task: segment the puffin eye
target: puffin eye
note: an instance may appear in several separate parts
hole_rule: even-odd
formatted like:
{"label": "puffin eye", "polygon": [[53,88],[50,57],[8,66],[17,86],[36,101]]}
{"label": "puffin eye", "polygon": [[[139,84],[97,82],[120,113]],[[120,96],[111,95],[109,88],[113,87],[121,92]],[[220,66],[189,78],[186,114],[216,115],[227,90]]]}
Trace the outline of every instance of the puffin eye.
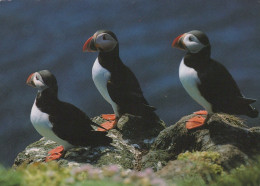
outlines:
{"label": "puffin eye", "polygon": [[104,34],[103,36],[103,40],[106,40],[106,38]]}
{"label": "puffin eye", "polygon": [[39,80],[38,76],[36,76],[36,80]]}
{"label": "puffin eye", "polygon": [[193,37],[191,36],[187,39],[189,39],[189,41],[193,41]]}

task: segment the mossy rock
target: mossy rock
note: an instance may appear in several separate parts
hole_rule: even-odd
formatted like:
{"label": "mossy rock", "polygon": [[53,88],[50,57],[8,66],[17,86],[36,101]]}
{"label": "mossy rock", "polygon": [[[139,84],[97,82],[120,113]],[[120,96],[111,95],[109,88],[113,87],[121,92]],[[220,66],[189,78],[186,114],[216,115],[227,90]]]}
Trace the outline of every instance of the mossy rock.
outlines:
{"label": "mossy rock", "polygon": [[0,171],[1,175],[0,180],[0,185],[21,185],[32,186],[39,185],[43,186],[56,185],[82,185],[86,186],[99,185],[117,185],[132,185],[153,186],[162,185],[195,186],[215,186],[219,185],[224,186],[234,185],[239,186],[249,185],[256,186],[260,185],[260,158],[258,157],[253,161],[249,161],[248,165],[243,165],[228,172],[222,172],[219,168],[219,154],[215,152],[187,152],[179,155],[177,160],[171,162],[160,171],[155,174],[150,168],[143,171],[136,171],[127,169],[123,169],[115,165],[96,167],[88,164],[77,167],[61,167],[57,162],[41,163],[35,163],[28,165],[24,165],[20,166],[16,169],[7,169],[0,166]]}
{"label": "mossy rock", "polygon": [[151,120],[147,120],[142,118],[127,114],[124,114],[119,120],[117,126],[122,132],[123,136],[123,138],[132,139],[140,138],[144,139],[148,139],[152,138],[157,137],[160,132],[164,129],[166,128],[166,127],[165,123],[161,120],[153,121]]}
{"label": "mossy rock", "polygon": [[[198,175],[204,180],[209,171],[210,178],[220,174],[222,170],[227,171],[246,163],[256,155],[260,153],[260,127],[248,128],[239,118],[225,114],[214,114],[210,119],[207,124],[202,127],[192,130],[187,130],[185,126],[186,121],[195,115],[185,116],[174,125],[165,128],[165,124],[161,121],[152,122],[130,115],[123,115],[118,122],[117,129],[110,130],[108,134],[113,140],[112,146],[91,148],[87,147],[76,147],[68,150],[62,158],[57,161],[59,165],[66,166],[79,166],[87,163],[99,168],[105,165],[116,164],[125,169],[143,170],[147,168],[151,168],[155,171],[170,169],[169,173],[166,177],[174,177],[173,173],[180,176],[190,175],[197,176],[197,173],[192,174],[188,170],[189,168],[193,172],[203,172],[203,169],[208,170],[204,173]],[[28,164],[36,162],[44,162],[45,158],[50,150],[58,146],[55,142],[49,141],[43,138],[38,141],[28,146],[23,152],[19,153],[15,160],[14,167],[24,164]],[[99,124],[103,123],[105,120],[100,117],[96,117],[92,120]],[[212,163],[212,161],[206,162],[207,158],[213,160],[215,156],[217,161]],[[175,170],[174,166],[179,168]]]}
{"label": "mossy rock", "polygon": [[[118,122],[118,129],[113,129],[108,132],[108,136],[113,139],[111,146],[99,147],[94,148],[86,147],[76,147],[68,150],[61,159],[58,160],[58,163],[63,166],[78,166],[82,164],[88,163],[96,166],[100,166],[112,164],[117,164],[124,168],[133,169],[139,167],[140,156],[141,156],[143,152],[150,148],[152,143],[161,130],[165,129],[165,124],[161,121],[149,123],[149,122],[141,118],[135,116],[129,115],[123,115]],[[58,146],[59,145],[54,142],[43,138],[38,141],[28,146],[23,152],[19,153],[14,163],[14,168],[22,164],[27,164],[37,162],[44,162],[47,155],[50,150]],[[93,117],[93,121],[100,124],[106,121],[99,116],[94,118]],[[146,131],[145,135],[142,134]]]}
{"label": "mossy rock", "polygon": [[[142,158],[142,162],[143,168],[149,167],[152,165],[153,170],[160,170],[156,162],[166,162],[170,160],[176,160],[179,154],[188,151],[192,152],[195,151],[212,151],[220,154],[220,164],[225,170],[229,170],[247,162],[248,159],[260,153],[260,132],[256,126],[252,130],[244,124],[241,120],[234,116],[226,114],[214,114],[204,126],[193,130],[186,130],[185,124],[187,120],[194,116],[194,115],[185,116],[175,124],[160,132],[153,145],[149,153]],[[160,156],[162,150],[164,155]],[[154,155],[157,153],[158,151],[158,155]]]}
{"label": "mossy rock", "polygon": [[117,152],[106,153],[106,155],[100,157],[100,158],[97,162],[97,166],[109,165],[113,164],[120,165],[124,168],[127,169],[134,169],[135,165],[135,159],[134,154],[130,153],[126,150],[122,150],[122,151],[115,153]]}
{"label": "mossy rock", "polygon": [[174,158],[173,157],[172,154],[169,153],[164,150],[158,150],[154,151],[150,151],[147,155],[143,156],[142,161],[143,162],[145,162],[145,164],[142,164],[142,169],[153,167],[154,171],[158,171],[159,170],[166,165],[167,165],[170,160]]}
{"label": "mossy rock", "polygon": [[[134,167],[135,159],[135,155],[139,153],[139,151],[136,151],[134,147],[122,140],[121,134],[115,130],[110,130],[109,135],[113,140],[112,146],[102,146],[93,148],[87,147],[76,147],[69,150],[65,152],[64,156],[57,161],[60,165],[65,166],[77,166],[82,165],[88,163],[93,165],[98,166],[113,164],[117,164],[123,167],[132,169]],[[26,164],[38,162],[44,162],[47,155],[50,150],[58,146],[59,145],[54,142],[43,138],[38,141],[28,146],[23,152],[19,153],[14,163],[14,167],[18,166],[25,163]]]}
{"label": "mossy rock", "polygon": [[216,178],[223,173],[223,169],[220,164],[220,154],[216,152],[210,152],[203,151],[205,152],[187,152],[183,153],[178,156],[177,160],[171,161],[167,164],[164,168],[157,172],[157,175],[168,180],[173,180],[184,179],[188,177],[194,177],[198,176],[202,178],[204,180],[209,181]]}
{"label": "mossy rock", "polygon": [[42,138],[40,140],[33,143],[26,147],[26,149],[18,154],[14,162],[14,165],[12,166],[16,167],[22,164],[28,164],[38,162],[43,162],[48,154],[48,151],[58,146],[59,145],[54,142],[49,140],[44,140],[46,139]]}
{"label": "mossy rock", "polygon": [[[141,117],[136,116],[128,114],[124,114],[126,115],[121,116],[117,124],[117,130],[122,134],[122,138],[130,143],[138,145],[138,148],[143,149],[149,149],[154,140],[158,135],[160,132],[166,128],[166,124],[161,120],[148,120]],[[94,118],[93,121],[99,124],[100,124],[106,121],[99,116]]]}

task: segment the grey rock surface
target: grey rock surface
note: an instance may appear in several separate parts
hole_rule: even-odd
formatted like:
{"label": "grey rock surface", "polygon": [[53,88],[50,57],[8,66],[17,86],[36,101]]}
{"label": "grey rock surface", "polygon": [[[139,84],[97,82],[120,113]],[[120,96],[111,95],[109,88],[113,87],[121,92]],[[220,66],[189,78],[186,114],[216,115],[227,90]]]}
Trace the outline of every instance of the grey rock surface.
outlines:
{"label": "grey rock surface", "polygon": [[[260,153],[260,127],[249,128],[239,119],[233,116],[225,114],[214,114],[205,126],[196,129],[190,130],[185,129],[185,122],[194,115],[185,116],[172,126],[165,128],[165,124],[161,121],[155,122],[145,121],[141,118],[130,115],[125,115],[120,118],[116,129],[109,130],[108,134],[113,140],[111,146],[91,148],[89,147],[76,147],[67,151],[62,158],[56,161],[63,166],[79,166],[87,163],[99,167],[106,165],[115,164],[120,166],[125,169],[130,169],[139,170],[147,168],[153,168],[159,176],[167,179],[171,179],[195,173],[206,177],[209,171],[211,175],[220,174],[222,170],[228,171],[242,164],[246,164],[250,160]],[[59,145],[43,138],[38,141],[28,146],[23,152],[19,153],[14,163],[14,167],[35,162],[44,162],[49,150]],[[179,156],[187,151],[192,153],[190,156],[194,158],[178,159]],[[104,120],[100,117],[96,117],[92,120],[100,125]]]}
{"label": "grey rock surface", "polygon": [[[118,129],[113,129],[108,132],[108,136],[113,139],[111,146],[98,147],[94,148],[86,147],[76,147],[69,150],[65,152],[64,156],[58,160],[58,163],[65,166],[77,166],[88,163],[97,166],[112,164],[116,164],[121,166],[127,169],[139,169],[139,162],[141,158],[143,151],[147,151],[150,147],[152,143],[161,130],[165,129],[165,125],[162,121],[154,122],[146,121],[142,119],[135,116],[129,115],[123,115],[118,122]],[[25,150],[18,154],[14,162],[14,167],[18,166],[24,163],[26,164],[36,162],[44,162],[47,155],[49,151],[59,145],[52,141],[42,138],[36,142],[29,145]],[[103,123],[105,120],[98,116],[98,117],[93,118],[93,121],[99,124]]]}
{"label": "grey rock surface", "polygon": [[260,153],[260,127],[249,128],[239,119],[233,116],[225,114],[214,114],[210,119],[207,124],[202,127],[188,131],[185,127],[185,122],[194,115],[185,116],[174,125],[171,126],[160,132],[149,153],[142,157],[142,168],[152,167],[155,171],[159,170],[166,165],[171,160],[175,160],[179,154],[188,151],[192,152],[197,151],[207,151],[218,152],[220,155],[220,164],[226,171],[236,167],[242,163],[246,163],[249,158],[251,158]]}

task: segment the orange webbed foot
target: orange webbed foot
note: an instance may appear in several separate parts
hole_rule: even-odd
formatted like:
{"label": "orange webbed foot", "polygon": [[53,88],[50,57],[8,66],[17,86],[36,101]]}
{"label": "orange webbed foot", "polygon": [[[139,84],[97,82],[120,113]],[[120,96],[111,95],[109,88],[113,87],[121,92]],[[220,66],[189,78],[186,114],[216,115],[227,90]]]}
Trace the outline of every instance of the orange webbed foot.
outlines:
{"label": "orange webbed foot", "polygon": [[205,120],[206,120],[204,117],[200,116],[195,116],[193,117],[186,122],[186,127],[188,130],[196,128],[204,125],[205,124]]}
{"label": "orange webbed foot", "polygon": [[[112,129],[116,126],[117,122],[116,120],[112,121],[108,121],[101,124],[101,125],[103,128],[98,128],[97,131],[107,131]],[[105,128],[107,130],[102,129]]]}
{"label": "orange webbed foot", "polygon": [[46,157],[45,161],[48,162],[54,160],[60,159],[61,158],[63,154],[61,153],[54,153],[56,154],[52,154]]}
{"label": "orange webbed foot", "polygon": [[114,114],[102,114],[101,117],[106,120],[116,120],[116,115]]}
{"label": "orange webbed foot", "polygon": [[199,110],[201,111],[194,112],[194,114],[199,115],[207,115],[209,113],[205,110]]}
{"label": "orange webbed foot", "polygon": [[56,148],[49,151],[48,154],[50,154],[50,155],[46,157],[45,161],[48,162],[54,160],[56,160],[62,157],[64,151],[64,147],[63,146],[60,146],[56,147]]}
{"label": "orange webbed foot", "polygon": [[64,151],[64,147],[63,146],[59,146],[49,151],[48,154],[51,154],[60,153]]}

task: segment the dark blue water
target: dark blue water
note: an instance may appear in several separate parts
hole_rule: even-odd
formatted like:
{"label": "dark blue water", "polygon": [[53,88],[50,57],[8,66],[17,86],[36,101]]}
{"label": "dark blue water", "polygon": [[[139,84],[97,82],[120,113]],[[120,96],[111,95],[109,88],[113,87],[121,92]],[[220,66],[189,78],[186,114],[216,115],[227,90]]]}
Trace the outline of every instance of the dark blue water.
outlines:
{"label": "dark blue water", "polygon": [[[31,108],[36,94],[36,90],[26,86],[25,82],[30,73],[48,68],[56,75],[59,85],[59,95],[60,99],[74,104],[83,110],[91,117],[104,113],[112,113],[112,108],[103,99],[96,89],[91,78],[91,68],[98,53],[82,53],[82,47],[85,41],[98,29],[108,29],[113,31],[117,34],[120,44],[120,55],[125,64],[133,70],[139,80],[145,95],[150,104],[158,108],[157,113],[169,126],[184,116],[202,108],[185,93],[178,79],[178,67],[184,52],[171,48],[171,43],[175,37],[184,32],[196,29],[206,32],[210,39],[212,46],[212,57],[221,62],[229,69],[244,94],[248,97],[259,99],[260,59],[260,4],[258,0],[247,1],[226,1],[222,0],[214,1],[198,0],[194,1],[172,0],[157,1],[159,0],[141,1],[130,0],[114,1],[89,0],[85,1],[17,1],[0,1],[0,122],[0,162],[6,165],[11,165],[15,156],[29,144],[40,137],[31,125],[29,118]],[[243,117],[252,126],[259,125],[260,119],[250,119]],[[260,109],[260,100],[254,105]]]}

